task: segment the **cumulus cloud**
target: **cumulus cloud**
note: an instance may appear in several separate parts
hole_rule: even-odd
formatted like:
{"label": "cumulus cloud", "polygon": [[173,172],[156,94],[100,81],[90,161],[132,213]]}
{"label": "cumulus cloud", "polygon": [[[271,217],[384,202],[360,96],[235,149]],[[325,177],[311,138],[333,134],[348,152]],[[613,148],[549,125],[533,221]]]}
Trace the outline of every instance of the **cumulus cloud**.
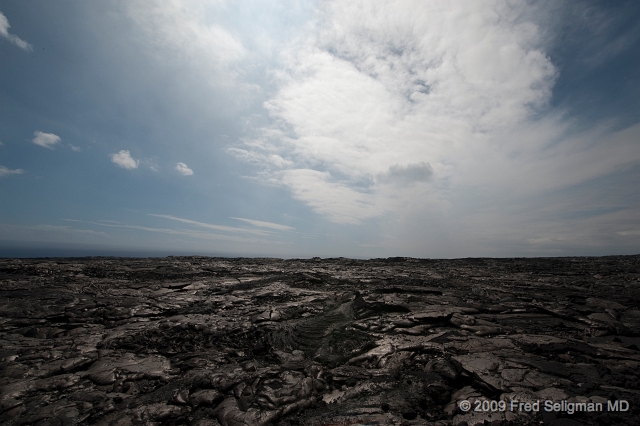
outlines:
{"label": "cumulus cloud", "polygon": [[0,36],[8,40],[15,45],[20,48],[26,51],[33,51],[33,46],[29,43],[23,40],[17,36],[13,34],[9,33],[10,24],[9,24],[8,20],[4,14],[0,11]]}
{"label": "cumulus cloud", "polygon": [[32,141],[35,144],[49,149],[53,149],[53,146],[61,141],[60,137],[54,134],[50,133],[46,133],[39,131],[34,131],[34,137]]}
{"label": "cumulus cloud", "polygon": [[0,166],[0,177],[2,177],[14,174],[21,174],[25,171],[24,170],[20,169],[10,169],[4,166]]}
{"label": "cumulus cloud", "polygon": [[111,155],[111,161],[118,166],[122,168],[129,169],[136,169],[139,165],[139,161],[131,157],[130,151],[126,150],[121,150],[117,153]]}
{"label": "cumulus cloud", "polygon": [[193,175],[193,170],[189,168],[186,164],[182,162],[178,162],[175,168],[178,172],[184,176],[188,176]]}
{"label": "cumulus cloud", "polygon": [[325,2],[314,35],[284,51],[279,91],[264,104],[275,124],[262,129],[261,136],[228,151],[239,158],[263,165],[272,180],[290,189],[294,197],[305,202],[317,212],[336,222],[354,223],[402,208],[416,193],[406,195],[385,189],[386,184],[436,186],[455,177],[461,178],[461,165],[474,156],[475,151],[492,143],[491,137],[514,130],[547,104],[557,71],[543,50],[542,37],[535,22],[526,19],[527,2],[490,0],[463,6],[455,2],[426,2],[405,0],[376,2]]}
{"label": "cumulus cloud", "polygon": [[[559,71],[547,53],[555,42],[546,15],[535,9],[536,4],[522,0],[484,0],[462,5],[455,1],[428,2],[409,0],[368,2],[363,0],[345,3],[338,1],[321,2],[313,33],[306,39],[293,41],[282,53],[280,67],[274,75],[278,90],[263,104],[273,122],[257,129],[257,135],[227,149],[229,154],[260,167],[259,176],[264,182],[281,185],[315,212],[336,223],[357,224],[377,218],[406,245],[412,239],[422,247],[429,232],[448,232],[450,243],[464,247],[464,239],[491,229],[497,237],[506,233],[501,213],[551,191],[560,191],[615,173],[629,173],[640,164],[640,151],[636,142],[640,129],[638,125],[621,130],[611,123],[579,127],[562,111],[554,110],[549,103]],[[532,223],[544,230],[543,212]],[[520,237],[518,223],[513,222],[509,232]],[[416,228],[415,223],[433,223],[433,227]]]}

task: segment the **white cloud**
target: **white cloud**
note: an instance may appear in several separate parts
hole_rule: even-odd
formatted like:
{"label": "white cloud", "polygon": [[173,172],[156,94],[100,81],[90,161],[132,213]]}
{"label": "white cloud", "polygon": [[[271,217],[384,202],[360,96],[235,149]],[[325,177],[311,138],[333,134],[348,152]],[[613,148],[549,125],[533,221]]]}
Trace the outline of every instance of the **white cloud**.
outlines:
{"label": "white cloud", "polygon": [[295,228],[288,226],[274,223],[243,218],[230,217],[236,220],[243,221],[257,227],[261,227],[283,231],[294,230]]}
{"label": "white cloud", "polygon": [[[640,150],[636,142],[640,125],[614,134],[611,126],[587,129],[578,135],[573,124],[548,105],[558,72],[545,51],[550,38],[530,1],[487,0],[462,4],[456,1],[427,2],[410,0],[369,2],[364,0],[345,3],[337,1],[322,2],[314,34],[282,51],[280,70],[275,74],[279,88],[264,105],[274,123],[259,129],[258,136],[228,149],[229,153],[244,161],[260,165],[262,181],[287,187],[293,196],[333,222],[354,224],[385,215],[391,235],[396,224],[415,231],[418,221],[438,223],[443,231],[463,237],[461,225],[473,211],[491,204],[496,210],[547,191],[557,190],[640,164]],[[485,216],[486,223],[498,220]],[[274,155],[284,161],[272,161]]]}
{"label": "white cloud", "polygon": [[[273,180],[289,188],[295,198],[303,200],[317,212],[336,222],[355,223],[403,207],[409,200],[381,186],[393,182],[397,185],[439,183],[452,177],[457,165],[476,148],[488,144],[489,136],[515,128],[548,101],[556,71],[542,49],[537,25],[520,19],[525,2],[484,1],[463,6],[455,2],[436,3],[406,0],[399,2],[326,2],[315,35],[285,51],[280,90],[264,105],[276,124],[265,129],[261,138],[228,150],[231,154],[263,165]],[[287,161],[274,162],[272,155]]]}
{"label": "white cloud", "polygon": [[210,224],[177,217],[169,215],[147,214],[150,216],[162,218],[171,220],[195,226],[200,227],[221,231],[235,233],[240,233],[251,234],[255,235],[266,236],[270,235],[270,232],[266,231],[250,229],[242,228],[232,227],[221,225]]}
{"label": "white cloud", "polygon": [[57,232],[61,232],[78,234],[96,236],[105,237],[109,236],[103,232],[84,229],[80,229],[72,228],[69,226],[63,226],[55,225],[42,224],[29,227],[24,227],[36,230]]}
{"label": "white cloud", "polygon": [[34,137],[32,141],[35,144],[49,149],[53,149],[53,146],[61,141],[60,137],[54,134],[50,133],[46,133],[39,131],[34,131]]}
{"label": "white cloud", "polygon": [[257,238],[250,238],[231,235],[226,235],[207,232],[203,232],[181,229],[159,228],[135,225],[115,224],[109,223],[89,222],[89,223],[106,227],[130,229],[176,236],[183,236],[200,239],[209,240],[214,240],[247,244],[272,243],[278,243]]}
{"label": "white cloud", "polygon": [[364,219],[375,217],[387,211],[374,194],[356,190],[350,186],[350,182],[332,180],[330,173],[307,169],[286,170],[279,177],[281,182],[291,189],[294,198],[305,202],[317,212],[335,222],[340,223],[358,224]]}
{"label": "white cloud", "polygon": [[75,146],[71,144],[69,144],[70,149],[75,152],[80,152],[81,150],[81,148],[77,146]]}
{"label": "white cloud", "polygon": [[[264,154],[260,152],[256,152],[255,150],[248,150],[235,147],[226,148],[228,153],[246,162],[279,169],[293,166],[295,163],[277,154]],[[265,148],[263,145],[261,148]]]}
{"label": "white cloud", "polygon": [[235,73],[230,68],[247,54],[241,42],[222,26],[211,19],[219,10],[225,2],[216,2],[196,0],[152,0],[150,1],[133,1],[127,2],[128,13],[145,40],[148,54],[162,53],[156,57],[162,61],[169,60],[171,64],[189,64],[189,72],[195,72],[208,81],[212,86],[227,85],[235,81]]}
{"label": "white cloud", "polygon": [[10,169],[4,166],[0,166],[0,177],[2,177],[14,174],[21,174],[25,171],[24,170],[20,169]]}
{"label": "white cloud", "polygon": [[0,11],[0,36],[8,40],[15,45],[20,48],[26,51],[33,51],[33,46],[29,43],[21,39],[17,36],[13,34],[9,33],[10,24],[9,24],[8,20],[4,14]]}
{"label": "white cloud", "polygon": [[139,160],[133,159],[130,154],[129,150],[121,150],[116,154],[111,154],[111,161],[115,164],[122,168],[129,169],[136,169],[139,164]]}
{"label": "white cloud", "polygon": [[178,172],[184,176],[188,176],[193,175],[193,170],[189,168],[186,164],[182,162],[178,162],[175,168]]}

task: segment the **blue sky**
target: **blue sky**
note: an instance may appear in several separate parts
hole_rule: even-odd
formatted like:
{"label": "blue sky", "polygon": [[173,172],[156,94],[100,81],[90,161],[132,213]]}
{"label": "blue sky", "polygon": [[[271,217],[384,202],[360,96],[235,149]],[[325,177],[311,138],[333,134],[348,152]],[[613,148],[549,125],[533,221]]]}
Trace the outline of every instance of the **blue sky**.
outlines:
{"label": "blue sky", "polygon": [[440,1],[153,1],[54,1],[0,2],[0,244],[7,256],[26,247],[73,248],[129,253],[134,251],[259,256],[432,257],[608,255],[640,253],[640,7],[638,2],[485,0],[476,2]]}

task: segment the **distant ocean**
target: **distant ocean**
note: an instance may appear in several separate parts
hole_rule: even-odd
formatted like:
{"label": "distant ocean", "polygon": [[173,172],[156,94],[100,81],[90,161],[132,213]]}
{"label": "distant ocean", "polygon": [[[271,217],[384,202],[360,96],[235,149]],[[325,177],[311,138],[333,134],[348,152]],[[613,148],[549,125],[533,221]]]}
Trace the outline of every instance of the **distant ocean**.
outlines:
{"label": "distant ocean", "polygon": [[113,257],[135,257],[139,258],[177,256],[199,256],[222,257],[238,257],[238,255],[234,255],[218,253],[211,253],[183,251],[177,251],[153,249],[146,249],[142,248],[138,249],[110,247],[88,246],[65,244],[56,245],[49,243],[44,243],[40,244],[36,243],[31,244],[20,242],[4,241],[0,241],[0,258],[27,258],[92,257],[96,256]]}

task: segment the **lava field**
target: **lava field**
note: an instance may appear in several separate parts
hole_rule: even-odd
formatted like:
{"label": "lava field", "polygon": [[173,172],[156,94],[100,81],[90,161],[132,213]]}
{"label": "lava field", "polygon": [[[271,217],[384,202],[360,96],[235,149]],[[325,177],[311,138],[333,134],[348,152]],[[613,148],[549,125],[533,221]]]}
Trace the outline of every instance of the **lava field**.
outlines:
{"label": "lava field", "polygon": [[640,424],[640,256],[614,256],[608,257],[440,260],[401,258],[362,260],[343,259],[239,259],[201,257],[0,259],[0,423],[8,425],[315,425],[475,425],[484,424],[605,425]]}

